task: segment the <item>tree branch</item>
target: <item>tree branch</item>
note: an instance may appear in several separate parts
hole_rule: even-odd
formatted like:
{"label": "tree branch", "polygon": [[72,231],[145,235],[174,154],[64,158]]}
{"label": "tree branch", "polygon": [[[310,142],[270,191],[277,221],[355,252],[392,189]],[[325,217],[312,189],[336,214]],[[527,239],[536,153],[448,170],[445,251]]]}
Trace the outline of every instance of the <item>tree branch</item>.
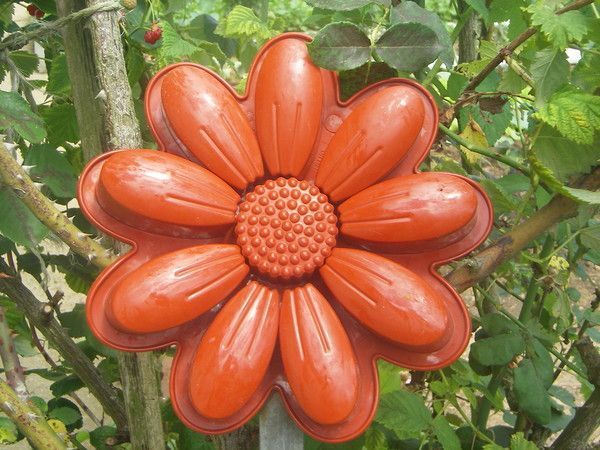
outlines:
{"label": "tree branch", "polygon": [[[516,227],[494,243],[475,256],[469,259],[445,277],[446,279],[459,293],[476,284],[494,272],[499,265],[512,258],[543,233],[559,222],[574,216],[577,212],[579,205],[576,201],[562,195],[556,195],[550,202],[521,224]],[[600,168],[596,168],[592,173],[584,178],[580,184],[581,187],[595,191],[600,185]]]}
{"label": "tree branch", "polygon": [[75,373],[98,400],[106,412],[113,420],[120,431],[126,429],[127,423],[124,406],[117,390],[106,382],[100,373],[90,360],[69,336],[59,322],[47,311],[46,304],[38,300],[31,291],[12,275],[11,268],[0,258],[0,272],[5,273],[0,279],[0,291],[14,301],[25,314],[34,326],[42,332],[48,341],[73,368]]}
{"label": "tree branch", "polygon": [[112,1],[98,2],[94,5],[53,21],[44,24],[34,30],[27,32],[17,32],[9,34],[5,40],[0,43],[0,51],[5,50],[13,51],[21,48],[27,44],[30,40],[39,40],[59,31],[64,26],[71,23],[80,21],[97,13],[121,9],[122,7],[118,2]]}
{"label": "tree branch", "polygon": [[41,413],[32,405],[25,401],[21,400],[8,384],[0,379],[0,410],[5,413],[12,422],[16,424],[19,429],[27,438],[33,447],[42,450],[63,450],[67,448],[66,444],[52,429],[46,421]]}
{"label": "tree branch", "polygon": [[[523,32],[512,41],[501,49],[497,55],[472,79],[465,89],[464,92],[472,91],[484,81],[487,77],[496,67],[502,63],[506,57],[512,55],[513,52],[527,40],[538,32],[538,27],[531,27]],[[577,0],[560,9],[555,14],[560,15],[572,10],[576,10],[593,3],[593,0]]]}
{"label": "tree branch", "polygon": [[62,213],[56,208],[54,204],[37,189],[27,173],[10,154],[4,143],[0,141],[0,179],[15,192],[36,217],[50,229],[76,253],[84,257],[100,268],[106,267],[116,259],[113,254],[82,232]]}

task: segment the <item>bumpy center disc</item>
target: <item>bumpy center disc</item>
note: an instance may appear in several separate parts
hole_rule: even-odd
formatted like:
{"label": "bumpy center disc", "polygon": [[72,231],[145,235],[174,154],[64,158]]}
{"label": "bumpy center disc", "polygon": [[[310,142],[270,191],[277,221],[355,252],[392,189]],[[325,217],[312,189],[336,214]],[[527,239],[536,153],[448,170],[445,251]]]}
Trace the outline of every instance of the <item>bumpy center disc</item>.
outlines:
{"label": "bumpy center disc", "polygon": [[300,181],[294,178],[279,178],[255,187],[254,191],[247,194],[239,209],[236,228],[237,242],[250,265],[256,268],[263,274],[282,279],[298,278],[311,274],[316,268],[321,267],[335,245],[338,232],[333,206],[325,195],[315,186],[306,181]]}

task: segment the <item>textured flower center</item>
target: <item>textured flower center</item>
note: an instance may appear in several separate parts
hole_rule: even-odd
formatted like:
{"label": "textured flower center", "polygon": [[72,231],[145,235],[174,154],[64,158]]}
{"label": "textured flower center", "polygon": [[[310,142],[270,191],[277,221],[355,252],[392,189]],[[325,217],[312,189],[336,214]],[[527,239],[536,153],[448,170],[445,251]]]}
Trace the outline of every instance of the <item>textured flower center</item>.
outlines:
{"label": "textured flower center", "polygon": [[237,241],[249,263],[262,273],[275,278],[285,279],[298,278],[311,274],[316,268],[321,267],[335,245],[338,231],[336,224],[337,220],[333,206],[325,195],[315,186],[306,181],[300,181],[294,178],[278,178],[256,186],[253,192],[248,193],[238,209],[236,229]]}

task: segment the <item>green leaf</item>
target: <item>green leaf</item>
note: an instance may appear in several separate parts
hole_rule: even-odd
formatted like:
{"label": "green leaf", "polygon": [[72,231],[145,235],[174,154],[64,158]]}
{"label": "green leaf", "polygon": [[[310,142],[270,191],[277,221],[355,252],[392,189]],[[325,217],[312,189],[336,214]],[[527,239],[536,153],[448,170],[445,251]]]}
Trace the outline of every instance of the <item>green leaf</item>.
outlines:
{"label": "green leaf", "polygon": [[115,427],[105,425],[98,428],[90,432],[90,442],[96,450],[109,450],[114,447],[108,447],[106,444],[106,440],[110,437],[115,436],[117,431]]}
{"label": "green leaf", "polygon": [[39,57],[35,54],[30,52],[24,51],[14,51],[9,54],[10,58],[15,64],[23,76],[27,77],[31,76],[37,69],[39,64]]}
{"label": "green leaf", "polygon": [[539,340],[534,340],[532,345],[534,350],[530,357],[538,378],[541,381],[543,386],[547,389],[553,384],[554,378],[554,364],[549,352],[543,344]]}
{"label": "green leaf", "polygon": [[481,364],[485,366],[502,366],[508,364],[517,355],[521,353],[525,350],[525,345],[522,336],[515,334],[501,334],[496,336],[477,340],[471,346],[470,351],[473,357]]}
{"label": "green leaf", "polygon": [[551,419],[551,406],[550,397],[531,360],[527,359],[523,359],[514,371],[514,383],[513,388],[515,393],[515,397],[520,409],[536,422],[540,424],[547,424]]}
{"label": "green leaf", "polygon": [[340,98],[345,101],[362,89],[377,82],[396,76],[397,72],[384,63],[376,62],[368,62],[367,64],[355,69],[343,71],[339,74],[340,82]]}
{"label": "green leaf", "polygon": [[18,431],[16,425],[7,417],[2,416],[0,419],[0,444],[4,444],[6,445],[11,444],[17,441],[18,437]]}
{"label": "green leaf", "polygon": [[442,446],[444,450],[461,450],[461,444],[459,438],[454,430],[443,415],[439,415],[432,421],[433,429],[437,439]]}
{"label": "green leaf", "polygon": [[371,44],[369,39],[359,27],[349,22],[338,22],[329,24],[319,31],[311,43],[308,44],[309,53],[313,61],[319,66],[331,70],[348,70],[356,68],[366,63],[370,58]]}
{"label": "green leaf", "polygon": [[62,422],[66,425],[71,425],[75,423],[82,418],[81,413],[76,409],[69,407],[59,407],[54,409],[53,409],[48,413],[48,417],[56,419]]}
{"label": "green leaf", "polygon": [[600,97],[580,91],[567,90],[553,95],[548,103],[536,113],[536,117],[557,129],[561,134],[577,143],[584,144],[592,144],[594,141],[594,136],[596,131],[600,130]]}
{"label": "green leaf", "polygon": [[55,397],[60,397],[71,393],[85,386],[81,380],[75,375],[67,375],[56,381],[50,385],[50,389],[52,393]]}
{"label": "green leaf", "polygon": [[539,450],[535,443],[526,440],[522,432],[518,432],[511,436],[510,450]]}
{"label": "green leaf", "polygon": [[598,164],[600,157],[600,146],[590,146],[577,144],[558,133],[556,130],[547,125],[543,125],[532,147],[533,152],[541,164],[552,171],[555,177],[565,183],[571,176],[589,173],[592,167]]}
{"label": "green leaf", "polygon": [[451,68],[454,64],[455,55],[451,38],[443,22],[440,18],[438,14],[423,8],[413,1],[405,1],[392,8],[391,13],[391,24],[400,23],[416,22],[430,27],[436,34],[439,42],[443,49],[440,56],[446,67]]}
{"label": "green leaf", "polygon": [[16,243],[29,248],[33,248],[48,234],[48,230],[31,212],[14,193],[11,189],[6,186],[0,186],[0,233]]}
{"label": "green leaf", "polygon": [[77,181],[77,175],[63,153],[60,152],[50,145],[32,145],[27,151],[24,158],[24,165],[32,166],[29,173],[34,181],[40,182],[47,186],[56,197],[65,198],[71,198],[75,196],[75,189]]}
{"label": "green leaf", "polygon": [[436,59],[444,49],[435,31],[428,26],[415,22],[410,22],[406,23],[398,23],[389,28],[380,38],[375,45],[375,51],[380,58],[392,67],[400,71],[415,72],[424,68]]}
{"label": "green leaf", "polygon": [[66,57],[64,53],[56,56],[52,61],[51,68],[48,77],[48,82],[46,88],[47,92],[54,95],[69,95],[71,88]]}
{"label": "green leaf", "polygon": [[552,48],[547,48],[535,53],[530,69],[536,94],[536,103],[540,105],[544,104],[558,89],[568,83],[570,68],[565,52],[556,50]]}
{"label": "green leaf", "polygon": [[510,21],[508,29],[508,38],[511,40],[527,28],[527,24],[522,9],[527,3],[523,0],[492,0],[490,7],[490,22],[499,22]]}
{"label": "green leaf", "polygon": [[399,390],[381,396],[376,421],[380,423],[396,433],[399,438],[415,437],[422,431],[430,427],[432,423],[431,413],[425,404],[422,397],[417,394],[403,390]]}
{"label": "green leaf", "polygon": [[600,252],[600,223],[584,230],[580,234],[580,240],[582,244],[586,247],[591,250]]}
{"label": "green leaf", "polygon": [[539,26],[549,42],[556,48],[563,50],[567,47],[568,43],[572,41],[578,42],[584,37],[588,30],[587,19],[583,13],[577,10],[569,11],[560,15],[555,14],[555,2],[549,2],[545,0],[539,0],[528,8],[532,15],[530,20],[534,26]]}
{"label": "green leaf", "polygon": [[564,187],[560,192],[577,201],[581,203],[589,204],[598,205],[600,204],[600,191],[591,191],[583,189],[572,188],[568,187]]}
{"label": "green leaf", "polygon": [[481,317],[481,324],[486,333],[491,336],[495,336],[500,334],[504,334],[517,333],[519,330],[518,326],[504,315],[496,312],[487,314]]}
{"label": "green leaf", "polygon": [[480,183],[484,188],[486,192],[492,201],[494,206],[494,210],[495,214],[500,214],[513,211],[517,208],[517,201],[507,192],[506,192],[502,186],[496,182],[490,179],[483,179]]}
{"label": "green leaf", "polygon": [[274,33],[269,29],[268,25],[260,20],[250,8],[240,5],[236,5],[222,21],[217,28],[216,33],[226,37],[236,38],[241,39],[251,37],[249,38],[267,39],[273,36]]}
{"label": "green leaf", "polygon": [[138,82],[143,73],[145,69],[145,62],[144,57],[141,51],[137,47],[130,46],[127,51],[126,56],[126,61],[128,79],[131,86]]}
{"label": "green leaf", "polygon": [[37,143],[42,141],[46,137],[46,132],[42,119],[37,115],[33,113],[25,100],[17,92],[10,92],[0,91],[0,130],[13,129],[22,137],[29,142]]}
{"label": "green leaf", "polygon": [[371,3],[377,3],[381,4],[385,6],[390,6],[390,0],[306,0],[307,3],[312,6],[324,9],[344,11],[352,10],[360,8]]}
{"label": "green leaf", "polygon": [[56,103],[49,106],[40,106],[39,111],[46,125],[48,133],[48,142],[56,147],[61,146],[66,142],[75,143],[79,141],[79,131],[75,108],[72,103]]}
{"label": "green leaf", "polygon": [[192,43],[182,38],[176,30],[166,21],[162,26],[163,33],[162,36],[162,44],[160,50],[160,56],[170,62],[177,60],[187,59],[196,52],[198,51],[198,47]]}
{"label": "green leaf", "polygon": [[365,448],[372,450],[388,450],[388,445],[385,433],[380,429],[373,426],[370,426],[365,433]]}

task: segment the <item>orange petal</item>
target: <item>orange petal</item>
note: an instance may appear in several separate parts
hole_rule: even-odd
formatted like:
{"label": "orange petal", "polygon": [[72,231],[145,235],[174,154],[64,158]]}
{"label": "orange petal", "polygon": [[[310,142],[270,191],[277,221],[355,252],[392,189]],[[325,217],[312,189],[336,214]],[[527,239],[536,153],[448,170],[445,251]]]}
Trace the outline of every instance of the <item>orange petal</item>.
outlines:
{"label": "orange petal", "polygon": [[333,424],[341,422],[349,416],[355,406],[358,396],[358,375],[356,359],[348,337],[339,319],[327,301],[313,285],[307,285],[284,291],[280,322],[280,344],[285,373],[293,393],[304,412],[317,422],[323,424]]}
{"label": "orange petal", "polygon": [[263,176],[263,166],[257,141],[244,113],[230,91],[212,75],[199,68],[188,66],[181,66],[172,70],[165,76],[161,90],[162,105],[169,124],[177,138],[212,172],[239,189],[243,189],[255,179]]}
{"label": "orange petal", "polygon": [[477,207],[478,200],[475,189],[467,182],[454,175],[430,172],[400,177],[385,181],[360,192],[343,203],[339,208],[342,233],[353,238],[375,242],[409,245],[436,241],[437,247],[442,247],[458,240],[469,232]]}
{"label": "orange petal", "polygon": [[110,320],[119,329],[134,333],[150,333],[165,330],[189,321],[209,310],[228,296],[239,284],[247,274],[249,270],[238,247],[233,245],[200,245],[162,255],[145,263],[125,277],[116,287],[110,298],[109,313]]}
{"label": "orange petal", "polygon": [[393,169],[396,164],[401,161],[421,130],[425,115],[425,108],[420,95],[412,88],[405,86],[392,86],[380,90],[357,106],[340,127],[327,147],[316,177],[316,184],[335,201],[343,200],[376,182]]}
{"label": "orange petal", "polygon": [[444,301],[421,277],[390,260],[368,252],[337,247],[320,270],[322,277],[339,302],[360,322],[376,333],[399,344],[419,350],[435,350],[445,343],[449,330],[449,317]]}
{"label": "orange petal", "polygon": [[274,44],[267,52],[258,73],[255,109],[257,134],[264,160],[271,175],[286,175],[299,176],[310,155],[320,126],[323,92],[320,69],[313,64],[308,54],[305,41],[286,39]]}
{"label": "orange petal", "polygon": [[235,213],[240,197],[230,186],[207,170],[185,159],[162,152],[147,150],[130,150],[115,153],[107,159],[102,168],[97,189],[97,197],[102,208],[114,217],[132,226],[156,232],[178,236],[200,233],[208,228],[220,227],[234,223]]}
{"label": "orange petal", "polygon": [[205,416],[217,419],[229,417],[243,407],[258,388],[268,368],[276,344],[279,316],[279,295],[277,291],[263,286],[256,282],[251,282],[231,299],[218,314],[202,338],[194,360],[190,377],[190,395],[195,408]]}

